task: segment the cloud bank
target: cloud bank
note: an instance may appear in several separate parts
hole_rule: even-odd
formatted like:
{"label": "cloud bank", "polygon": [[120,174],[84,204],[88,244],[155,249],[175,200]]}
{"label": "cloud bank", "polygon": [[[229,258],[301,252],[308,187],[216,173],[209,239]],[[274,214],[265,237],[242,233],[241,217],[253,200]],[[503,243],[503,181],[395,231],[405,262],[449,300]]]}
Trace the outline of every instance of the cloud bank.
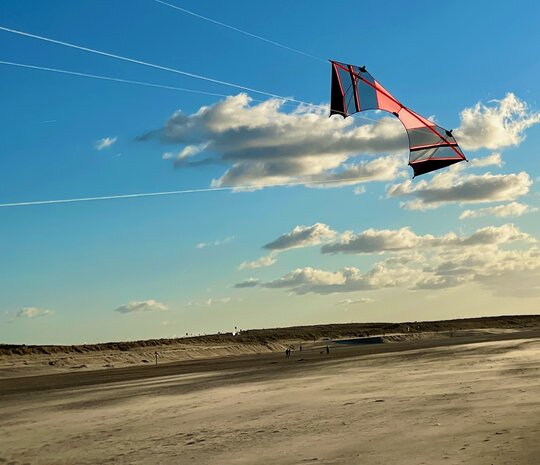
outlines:
{"label": "cloud bank", "polygon": [[151,312],[167,310],[168,306],[162,303],[152,299],[147,300],[139,301],[132,301],[115,309],[115,311],[123,314],[134,313],[147,312]]}
{"label": "cloud bank", "polygon": [[118,138],[116,137],[105,137],[105,138],[97,140],[95,143],[95,148],[99,151],[106,149],[112,146],[116,142]]}
{"label": "cloud bank", "polygon": [[[356,267],[345,267],[335,272],[311,267],[297,268],[274,280],[262,282],[253,278],[247,282],[239,283],[235,287],[260,287],[270,289],[285,289],[299,295],[311,293],[324,294],[377,290],[387,288],[400,288],[412,290],[444,289],[472,283],[485,287],[496,294],[522,297],[540,294],[540,253],[534,237],[511,224],[481,228],[468,235],[458,235],[452,232],[438,236],[428,234],[420,236],[407,227],[394,230],[381,230],[369,229],[356,234],[351,232],[335,233],[335,239],[322,245],[322,253],[365,254],[384,254],[388,256],[373,265],[369,271],[363,271]],[[519,278],[531,285],[527,288],[519,282]]]}
{"label": "cloud bank", "polygon": [[501,218],[514,217],[518,217],[528,213],[535,212],[539,209],[533,208],[528,205],[517,202],[511,202],[511,203],[490,207],[482,208],[475,210],[464,210],[459,217],[459,219],[472,219],[490,216]]}
{"label": "cloud bank", "polygon": [[[224,173],[211,183],[216,187],[252,186],[261,188],[272,184],[345,179],[330,187],[374,181],[388,181],[398,178],[406,167],[407,139],[406,133],[400,122],[390,115],[374,122],[360,125],[358,118],[328,117],[327,109],[301,105],[291,112],[285,111],[282,100],[273,98],[257,104],[245,94],[238,94],[189,114],[177,111],[166,122],[162,128],[144,134],[139,140],[158,139],[167,144],[181,145],[178,151],[167,151],[162,158],[174,160],[176,166],[194,166],[217,163],[226,167]],[[526,103],[510,92],[504,98],[485,103],[479,102],[460,113],[460,125],[454,132],[458,141],[464,150],[473,151],[485,148],[494,150],[520,144],[525,138],[526,130],[540,122],[540,113],[531,110]],[[357,161],[357,156],[377,155],[378,159]],[[483,166],[472,160],[472,166]]]}
{"label": "cloud bank", "polygon": [[17,312],[16,316],[19,318],[25,318],[32,319],[47,316],[53,314],[52,310],[46,308],[36,307],[25,307]]}

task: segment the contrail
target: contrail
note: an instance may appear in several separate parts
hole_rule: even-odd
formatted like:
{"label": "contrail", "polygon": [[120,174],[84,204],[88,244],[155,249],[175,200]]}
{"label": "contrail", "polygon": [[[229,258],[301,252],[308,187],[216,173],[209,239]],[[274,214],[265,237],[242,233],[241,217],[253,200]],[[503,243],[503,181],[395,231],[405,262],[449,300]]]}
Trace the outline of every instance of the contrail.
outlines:
{"label": "contrail", "polygon": [[192,189],[169,191],[127,194],[77,198],[31,201],[7,203],[0,204],[0,208],[28,206],[74,203],[111,200],[147,197],[166,196],[212,192],[235,191],[250,191],[267,187],[281,187],[307,185],[328,184],[344,182],[349,182],[362,179],[363,178],[343,178],[341,179],[297,182],[268,184],[264,185],[256,185],[229,187],[220,187]]}
{"label": "contrail", "polygon": [[24,68],[39,70],[83,77],[101,80],[117,82],[163,89],[179,91],[221,97],[228,97],[228,95],[203,91],[187,88],[178,87],[152,83],[145,82],[107,76],[97,75],[55,68],[45,67],[40,66],[0,60],[0,64],[5,65]]}
{"label": "contrail", "polygon": [[308,57],[327,64],[327,60],[291,47],[255,34],[249,32],[202,15],[161,0],[153,0],[156,2],[169,7],[198,18],[218,25],[232,30],[248,36],[292,52]]}

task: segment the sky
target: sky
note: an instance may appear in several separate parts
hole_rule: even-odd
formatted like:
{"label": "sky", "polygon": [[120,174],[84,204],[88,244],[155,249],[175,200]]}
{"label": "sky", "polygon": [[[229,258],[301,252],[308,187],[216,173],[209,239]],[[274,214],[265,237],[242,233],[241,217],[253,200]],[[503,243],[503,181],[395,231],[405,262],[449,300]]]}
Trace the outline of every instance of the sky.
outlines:
{"label": "sky", "polygon": [[[338,8],[323,1],[274,2],[166,0],[196,16],[154,0],[49,0],[0,1],[0,27],[61,41],[146,63],[141,64],[0,30],[0,204],[204,189],[186,194],[50,204],[0,206],[0,343],[59,344],[170,337],[245,329],[322,323],[431,320],[492,315],[538,313],[540,302],[540,204],[538,148],[540,144],[540,63],[531,54],[531,46],[540,42],[538,2],[455,1],[451,6],[424,1],[390,2],[383,9],[373,1],[342,1]],[[353,118],[329,117],[330,67],[327,59],[362,65],[407,106],[453,131],[469,162],[411,179],[405,130],[392,115],[370,110]],[[112,78],[116,81],[10,65],[6,62]],[[315,183],[345,178],[347,182]]]}

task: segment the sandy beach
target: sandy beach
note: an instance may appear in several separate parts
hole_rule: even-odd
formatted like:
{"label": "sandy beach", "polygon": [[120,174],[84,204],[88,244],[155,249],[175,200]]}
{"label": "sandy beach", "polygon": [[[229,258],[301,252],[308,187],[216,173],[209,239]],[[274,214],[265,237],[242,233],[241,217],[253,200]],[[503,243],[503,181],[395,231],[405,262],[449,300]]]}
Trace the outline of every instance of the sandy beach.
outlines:
{"label": "sandy beach", "polygon": [[220,357],[102,370],[89,370],[20,377],[9,375],[0,380],[0,463],[13,464],[284,464],[538,464],[540,457],[540,335],[539,329],[466,332],[444,338],[426,338],[379,344],[340,343],[325,341],[305,344],[301,353],[297,346],[288,360],[281,351]]}

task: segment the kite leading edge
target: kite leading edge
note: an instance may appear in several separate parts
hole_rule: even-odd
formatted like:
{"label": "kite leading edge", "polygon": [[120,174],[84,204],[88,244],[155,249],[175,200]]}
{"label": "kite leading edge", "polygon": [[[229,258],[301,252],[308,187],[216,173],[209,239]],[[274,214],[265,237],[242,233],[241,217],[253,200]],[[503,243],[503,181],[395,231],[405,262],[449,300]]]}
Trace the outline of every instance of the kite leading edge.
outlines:
{"label": "kite leading edge", "polygon": [[383,110],[391,113],[399,119],[407,131],[409,143],[409,164],[412,168],[415,176],[421,175],[466,160],[465,156],[461,150],[451,132],[439,126],[414,112],[402,104],[368,73],[365,67],[360,67],[331,60],[332,69],[331,102],[330,116],[338,114],[344,117],[366,110]]}

